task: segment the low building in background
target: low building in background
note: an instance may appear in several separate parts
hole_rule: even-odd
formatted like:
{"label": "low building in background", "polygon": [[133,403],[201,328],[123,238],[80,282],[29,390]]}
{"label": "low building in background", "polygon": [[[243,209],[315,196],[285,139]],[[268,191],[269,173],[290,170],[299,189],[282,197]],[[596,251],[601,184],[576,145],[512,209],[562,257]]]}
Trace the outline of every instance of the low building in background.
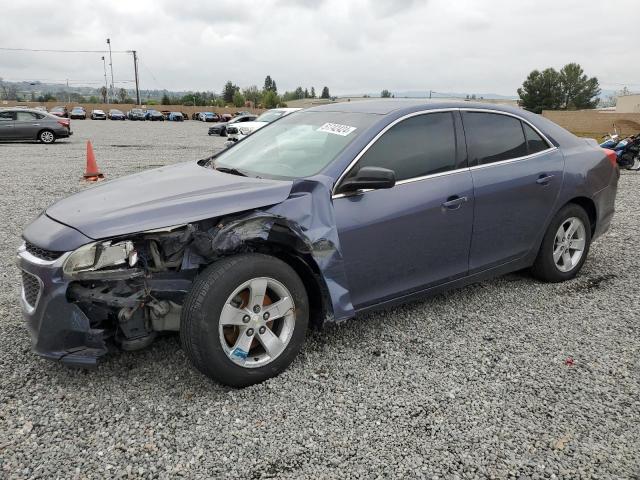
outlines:
{"label": "low building in background", "polygon": [[615,112],[620,113],[640,113],[640,94],[631,94],[627,95],[622,95],[617,97],[616,106]]}

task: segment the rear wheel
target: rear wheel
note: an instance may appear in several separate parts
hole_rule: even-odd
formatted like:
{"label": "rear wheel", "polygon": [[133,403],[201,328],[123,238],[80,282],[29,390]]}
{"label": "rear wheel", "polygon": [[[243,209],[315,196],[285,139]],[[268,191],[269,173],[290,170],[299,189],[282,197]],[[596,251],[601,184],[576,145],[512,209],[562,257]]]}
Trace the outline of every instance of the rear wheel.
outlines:
{"label": "rear wheel", "polygon": [[577,204],[568,204],[560,210],[552,220],[544,237],[536,260],[532,268],[532,272],[536,278],[549,282],[560,282],[574,278],[582,267],[588,254],[591,241],[591,226],[590,221],[584,209]]}
{"label": "rear wheel", "polygon": [[202,372],[223,384],[238,387],[242,387],[258,383],[278,374],[287,368],[296,356],[303,344],[308,324],[308,299],[303,283],[294,270],[285,263],[275,258],[260,254],[249,254],[224,259],[211,265],[196,280],[185,302],[181,322],[181,339],[184,350],[194,365]]}
{"label": "rear wheel", "polygon": [[43,130],[38,134],[38,138],[42,143],[49,144],[54,143],[56,139],[55,134],[50,130]]}

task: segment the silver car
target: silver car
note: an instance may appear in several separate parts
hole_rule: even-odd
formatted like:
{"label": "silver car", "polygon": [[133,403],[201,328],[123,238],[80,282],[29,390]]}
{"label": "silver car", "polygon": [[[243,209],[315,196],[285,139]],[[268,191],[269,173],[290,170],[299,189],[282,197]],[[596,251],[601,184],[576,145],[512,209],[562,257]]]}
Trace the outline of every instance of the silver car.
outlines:
{"label": "silver car", "polygon": [[34,109],[21,109],[16,108],[0,110],[0,141],[9,140],[37,140],[47,144],[53,143],[56,139],[69,137],[72,133],[70,129],[70,120],[65,118],[60,118],[47,113]]}

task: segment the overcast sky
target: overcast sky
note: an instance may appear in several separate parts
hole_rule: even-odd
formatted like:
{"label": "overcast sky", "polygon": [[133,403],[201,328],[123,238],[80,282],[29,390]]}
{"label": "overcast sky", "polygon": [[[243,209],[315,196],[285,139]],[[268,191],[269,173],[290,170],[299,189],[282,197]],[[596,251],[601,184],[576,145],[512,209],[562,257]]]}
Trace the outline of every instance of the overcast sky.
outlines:
{"label": "overcast sky", "polygon": [[[598,76],[603,89],[620,89],[625,82],[633,90],[640,90],[640,69],[634,55],[639,46],[638,0],[366,0],[135,0],[84,1],[78,0],[13,2],[6,0],[2,6],[0,47],[98,50],[106,48],[105,39],[111,37],[113,49],[139,51],[141,89],[210,90],[219,92],[227,79],[243,87],[254,84],[261,87],[268,73],[276,80],[279,91],[315,86],[317,93],[326,84],[334,95],[381,91],[431,90],[443,92],[514,94],[532,68],[559,67],[571,61],[579,62],[590,76]],[[101,54],[65,54],[0,51],[0,76],[10,80],[55,80],[99,84],[104,81]],[[134,79],[131,55],[113,54],[115,83]]]}

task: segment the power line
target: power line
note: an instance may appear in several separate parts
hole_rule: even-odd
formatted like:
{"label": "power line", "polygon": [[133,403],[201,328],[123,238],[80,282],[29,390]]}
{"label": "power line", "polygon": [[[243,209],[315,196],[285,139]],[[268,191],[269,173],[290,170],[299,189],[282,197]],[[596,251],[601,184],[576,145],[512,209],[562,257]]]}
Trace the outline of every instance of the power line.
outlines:
{"label": "power line", "polygon": [[[5,51],[23,51],[34,52],[57,53],[108,53],[108,50],[74,50],[52,49],[38,49],[18,48],[0,47],[0,50]],[[112,51],[112,53],[127,54],[131,54],[133,51]]]}
{"label": "power line", "polygon": [[[7,78],[6,77],[2,80],[10,82],[21,82],[32,83],[36,82],[45,83],[50,82],[55,84],[58,83],[67,83],[67,82],[67,79],[45,79],[23,78],[25,79]],[[102,85],[104,83],[101,79],[100,81],[93,80],[69,79],[68,83],[73,84],[79,85],[88,84],[98,84]],[[116,80],[114,84],[130,83],[134,83],[136,80],[121,79],[123,80]]]}

